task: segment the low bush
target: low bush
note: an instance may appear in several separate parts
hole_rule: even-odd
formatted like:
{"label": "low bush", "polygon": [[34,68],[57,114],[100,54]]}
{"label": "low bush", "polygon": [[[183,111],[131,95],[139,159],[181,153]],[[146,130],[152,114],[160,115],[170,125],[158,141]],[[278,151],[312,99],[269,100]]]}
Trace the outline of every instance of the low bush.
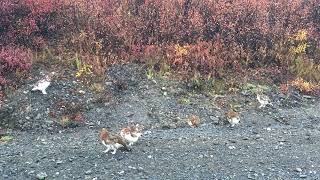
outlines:
{"label": "low bush", "polygon": [[[167,63],[172,70],[187,71],[192,75],[197,72],[215,77],[222,78],[231,72],[242,73],[251,68],[271,68],[280,69],[286,74],[301,57],[313,62],[315,67],[319,64],[320,8],[318,0],[294,0],[290,1],[270,0],[241,0],[237,1],[215,0],[118,0],[94,0],[90,1],[78,0],[20,0],[16,1],[4,0],[0,4],[0,44],[7,45],[11,43],[38,51],[48,46],[59,47],[61,51],[81,57],[83,64],[87,64],[93,67],[93,72],[101,72],[101,67],[105,68],[108,64],[138,61],[154,65]],[[296,75],[296,69],[289,72]]]}
{"label": "low bush", "polygon": [[30,68],[31,64],[32,55],[30,51],[20,47],[10,46],[2,46],[0,50],[0,85],[5,85],[8,81],[4,78],[12,74],[14,74],[18,71],[22,71],[27,70]]}

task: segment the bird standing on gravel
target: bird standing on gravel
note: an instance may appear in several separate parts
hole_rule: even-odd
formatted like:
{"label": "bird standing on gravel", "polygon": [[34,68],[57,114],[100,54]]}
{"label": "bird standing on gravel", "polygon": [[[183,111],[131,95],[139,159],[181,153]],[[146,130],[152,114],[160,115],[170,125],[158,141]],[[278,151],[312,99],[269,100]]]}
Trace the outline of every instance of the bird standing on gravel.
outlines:
{"label": "bird standing on gravel", "polygon": [[46,90],[49,86],[51,83],[52,76],[56,73],[53,72],[48,75],[46,75],[44,79],[38,81],[34,86],[32,90],[33,91],[41,91],[43,95],[44,94],[47,94]]}
{"label": "bird standing on gravel", "polygon": [[240,122],[240,117],[238,113],[232,110],[228,111],[226,114],[227,120],[230,124],[232,128],[233,127]]}
{"label": "bird standing on gravel", "polygon": [[107,131],[107,129],[103,128],[102,128],[99,135],[100,137],[100,139],[103,145],[107,147],[107,149],[103,152],[106,153],[110,150],[114,150],[110,153],[115,154],[118,148],[123,147],[127,150],[131,150],[127,147],[127,145],[123,139],[119,136],[115,134],[112,134]]}
{"label": "bird standing on gravel", "polygon": [[199,126],[200,122],[200,118],[198,116],[192,115],[193,116],[189,117],[187,121],[188,125],[189,125],[194,128]]}
{"label": "bird standing on gravel", "polygon": [[270,98],[266,95],[261,92],[263,91],[258,91],[257,94],[257,99],[260,104],[259,108],[267,107],[266,106],[267,104],[272,105],[270,101]]}
{"label": "bird standing on gravel", "polygon": [[138,141],[138,140],[142,134],[141,132],[143,127],[138,124],[134,125],[133,125],[123,128],[120,132],[121,137],[125,139],[125,140],[129,142],[129,146],[131,146]]}

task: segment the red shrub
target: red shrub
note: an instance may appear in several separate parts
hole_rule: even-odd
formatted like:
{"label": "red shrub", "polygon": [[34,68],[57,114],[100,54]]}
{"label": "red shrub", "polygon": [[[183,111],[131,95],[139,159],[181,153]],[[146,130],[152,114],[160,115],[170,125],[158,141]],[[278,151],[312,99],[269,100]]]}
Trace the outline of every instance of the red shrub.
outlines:
{"label": "red shrub", "polygon": [[[240,0],[234,1],[218,0],[214,1],[210,0],[95,0],[88,1],[82,0],[22,0],[16,1],[2,0],[0,4],[0,44],[13,43],[37,49],[53,43],[62,43],[65,48],[80,54],[105,57],[110,60],[116,57],[122,61],[138,60],[147,61],[154,59],[157,61],[166,60],[173,68],[185,70],[197,70],[221,76],[225,70],[232,70],[239,71],[243,68],[250,68],[279,66],[287,68],[293,59],[289,56],[291,45],[290,38],[301,29],[305,30],[308,34],[308,41],[312,42],[306,53],[311,57],[320,57],[313,54],[320,52],[315,50],[319,43],[320,30],[319,7],[318,0],[293,0],[289,1],[275,0]],[[186,46],[187,55],[177,55],[175,49],[176,45]],[[157,50],[151,55],[150,47]]]}
{"label": "red shrub", "polygon": [[0,85],[5,85],[6,81],[4,77],[9,75],[11,72],[15,72],[17,70],[26,70],[30,68],[31,64],[31,53],[23,48],[11,46],[5,46],[0,49]]}

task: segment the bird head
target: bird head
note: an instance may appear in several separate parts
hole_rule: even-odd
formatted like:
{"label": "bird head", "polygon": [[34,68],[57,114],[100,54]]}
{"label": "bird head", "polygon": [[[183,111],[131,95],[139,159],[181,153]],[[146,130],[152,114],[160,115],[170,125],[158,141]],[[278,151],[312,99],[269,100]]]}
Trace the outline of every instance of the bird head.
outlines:
{"label": "bird head", "polygon": [[232,110],[231,110],[226,113],[227,117],[227,118],[232,119],[230,118],[234,118],[238,116],[238,113]]}
{"label": "bird head", "polygon": [[188,124],[192,127],[197,127],[198,126],[200,122],[200,118],[198,116],[192,115],[188,120]]}
{"label": "bird head", "polygon": [[102,128],[99,135],[100,135],[100,140],[105,140],[109,138],[109,134],[106,128]]}

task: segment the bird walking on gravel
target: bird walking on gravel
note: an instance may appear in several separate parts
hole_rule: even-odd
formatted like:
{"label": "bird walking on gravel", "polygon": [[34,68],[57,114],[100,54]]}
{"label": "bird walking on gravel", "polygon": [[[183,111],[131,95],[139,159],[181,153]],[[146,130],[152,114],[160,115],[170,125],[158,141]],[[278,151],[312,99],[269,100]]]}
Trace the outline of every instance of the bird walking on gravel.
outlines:
{"label": "bird walking on gravel", "polygon": [[107,149],[103,152],[106,153],[110,151],[110,150],[114,150],[110,153],[112,154],[115,154],[117,150],[118,149],[122,147],[129,151],[130,150],[125,142],[123,138],[118,135],[109,133],[106,128],[102,128],[99,135],[100,137],[100,139],[103,145],[107,147]]}
{"label": "bird walking on gravel", "polygon": [[52,77],[55,73],[54,72],[50,73],[51,74],[45,76],[45,78],[38,81],[34,86],[32,90],[33,91],[41,91],[43,95],[44,94],[47,94],[46,89],[50,86]]}
{"label": "bird walking on gravel", "polygon": [[256,97],[258,101],[260,104],[259,108],[267,107],[265,106],[268,105],[272,105],[272,104],[269,97],[267,95],[263,94],[261,90],[257,92],[257,97]]}
{"label": "bird walking on gravel", "polygon": [[230,124],[232,128],[233,127],[240,122],[240,117],[238,113],[232,110],[228,111],[226,114],[227,120]]}
{"label": "bird walking on gravel", "polygon": [[188,125],[194,128],[199,126],[200,122],[200,118],[198,116],[192,115],[193,116],[189,117],[187,121]]}
{"label": "bird walking on gravel", "polygon": [[122,129],[120,132],[121,137],[125,139],[128,143],[129,141],[129,146],[131,146],[138,141],[138,140],[142,134],[141,132],[143,128],[143,126],[141,126],[138,124],[134,125],[131,125]]}

